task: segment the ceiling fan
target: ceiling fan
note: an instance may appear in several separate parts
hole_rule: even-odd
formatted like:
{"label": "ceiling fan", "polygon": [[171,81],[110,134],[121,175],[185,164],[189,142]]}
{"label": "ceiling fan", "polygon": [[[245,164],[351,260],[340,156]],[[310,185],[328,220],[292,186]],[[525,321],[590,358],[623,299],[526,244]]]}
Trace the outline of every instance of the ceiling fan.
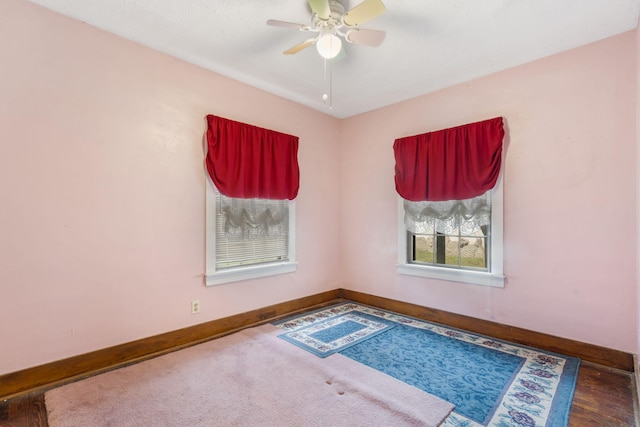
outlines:
{"label": "ceiling fan", "polygon": [[385,31],[359,28],[359,25],[382,15],[386,10],[381,0],[365,0],[346,12],[344,6],[337,0],[307,0],[313,13],[310,24],[306,25],[276,20],[267,20],[268,25],[295,29],[307,32],[318,33],[315,37],[310,38],[286,50],[284,54],[294,54],[310,46],[315,45],[320,55],[327,59],[335,58],[342,50],[342,39],[349,43],[376,47],[382,43],[386,35]]}

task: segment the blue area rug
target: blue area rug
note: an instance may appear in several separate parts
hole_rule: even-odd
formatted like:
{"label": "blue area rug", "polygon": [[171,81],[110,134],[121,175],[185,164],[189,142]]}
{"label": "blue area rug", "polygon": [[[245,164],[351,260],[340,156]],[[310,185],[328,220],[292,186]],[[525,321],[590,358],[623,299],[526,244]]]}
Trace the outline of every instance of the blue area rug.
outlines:
{"label": "blue area rug", "polygon": [[404,325],[400,325],[394,330],[368,340],[360,345],[343,350],[341,354],[374,368],[406,383],[438,396],[456,405],[456,412],[481,424],[486,423],[496,402],[502,397],[502,392],[525,362],[524,358],[493,349],[454,339],[426,330]]}
{"label": "blue area rug", "polygon": [[292,331],[279,335],[279,337],[296,345],[320,357],[325,357],[338,351],[344,350],[356,344],[392,328],[399,324],[378,317],[356,311],[352,311],[327,318],[320,317],[314,321],[299,327]]}
{"label": "blue area rug", "polygon": [[[568,418],[579,366],[579,359],[538,350],[435,324],[386,311],[351,303],[346,303],[279,322],[275,325],[286,331],[281,337],[322,357],[337,352],[455,404],[455,410],[441,425],[447,427],[509,426],[524,427],[559,427],[568,425]],[[387,326],[364,332],[366,328],[355,318],[362,318],[368,323],[383,323]]]}

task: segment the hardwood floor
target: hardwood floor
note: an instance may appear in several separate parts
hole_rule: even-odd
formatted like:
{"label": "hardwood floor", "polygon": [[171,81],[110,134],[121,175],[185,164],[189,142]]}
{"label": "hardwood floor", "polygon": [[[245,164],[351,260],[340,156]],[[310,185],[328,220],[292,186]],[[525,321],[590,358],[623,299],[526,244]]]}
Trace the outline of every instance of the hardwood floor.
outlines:
{"label": "hardwood floor", "polygon": [[44,401],[44,391],[37,393],[33,393],[17,397],[4,401],[0,402],[0,426],[5,427],[43,427],[48,426],[45,406]]}
{"label": "hardwood floor", "polygon": [[603,366],[588,362],[582,362],[580,369],[576,388],[570,414],[570,427],[595,426],[618,427],[637,426],[636,421],[634,394],[633,390],[635,386],[632,373]]}
{"label": "hardwood floor", "polygon": [[[592,426],[613,427],[626,427],[637,426],[634,411],[633,386],[634,388],[633,374],[625,371],[614,369],[588,362],[583,362],[580,367],[578,379],[570,416],[569,427],[588,427]],[[44,392],[37,392],[13,398],[0,403],[0,427],[40,427],[47,426]]]}

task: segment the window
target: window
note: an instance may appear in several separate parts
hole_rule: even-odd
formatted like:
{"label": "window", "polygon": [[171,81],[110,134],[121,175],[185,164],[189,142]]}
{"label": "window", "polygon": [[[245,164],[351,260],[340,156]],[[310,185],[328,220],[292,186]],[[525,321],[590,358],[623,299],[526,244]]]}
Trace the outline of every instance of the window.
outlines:
{"label": "window", "polygon": [[299,168],[297,160],[298,137],[215,116],[207,115],[208,126],[206,135],[207,149],[205,162],[208,174],[206,189],[206,285],[212,285],[286,273],[295,271],[295,199],[299,189]]}
{"label": "window", "polygon": [[396,190],[400,196],[398,212],[398,269],[399,273],[456,281],[503,287],[504,281],[502,262],[503,193],[500,179],[502,160],[503,119],[499,117],[489,120],[423,134],[395,139],[394,145]]}
{"label": "window", "polygon": [[491,193],[487,192],[480,196],[472,199],[459,201],[421,202],[404,201],[405,219],[408,234],[409,254],[408,261],[412,263],[430,265],[436,265],[475,271],[488,271],[489,264],[487,252],[490,242]]}
{"label": "window", "polygon": [[287,200],[245,199],[231,198],[221,195],[209,180],[207,184],[206,235],[206,261],[207,267],[206,280],[207,286],[292,272],[296,270],[295,253],[295,202]]}
{"label": "window", "polygon": [[[451,215],[448,219],[433,219],[416,222],[410,219],[415,216],[415,209],[425,208],[422,204],[417,206],[399,197],[398,210],[398,272],[403,274],[498,287],[504,287],[503,262],[503,196],[502,185],[499,181],[494,189],[482,195],[489,204],[489,209],[483,209],[475,215],[467,216],[467,220],[457,221]],[[488,222],[480,220],[480,226],[477,217],[488,215]]]}

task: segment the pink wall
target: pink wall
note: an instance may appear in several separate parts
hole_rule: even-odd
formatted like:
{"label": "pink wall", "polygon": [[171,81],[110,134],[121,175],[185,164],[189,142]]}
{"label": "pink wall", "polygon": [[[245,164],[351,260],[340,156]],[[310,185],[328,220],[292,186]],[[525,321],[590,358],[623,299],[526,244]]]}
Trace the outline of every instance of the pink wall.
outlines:
{"label": "pink wall", "polygon": [[[0,343],[0,374],[339,287],[339,174],[326,172],[334,169],[338,156],[338,120],[140,46],[53,13],[22,0],[0,1],[0,151],[0,174],[2,206],[0,210]],[[300,136],[301,187],[297,201],[297,274],[207,288],[203,287],[205,187],[202,141],[208,112]],[[201,314],[190,315],[190,300],[201,300]]]}
{"label": "pink wall", "polygon": [[[636,198],[636,217],[637,225],[636,236],[637,256],[636,260],[637,276],[637,287],[638,309],[636,313],[637,317],[637,329],[636,329],[638,348],[636,350],[636,355],[640,355],[640,175],[637,171],[636,178],[637,189]],[[637,155],[636,159],[637,165],[640,165],[640,124],[638,120],[640,117],[640,27],[636,29],[636,118],[636,143]],[[638,390],[638,395],[640,395],[640,366],[636,366],[636,386]],[[635,362],[638,363],[638,358]]]}
{"label": "pink wall", "polygon": [[[609,39],[349,119],[342,123],[342,276],[345,287],[369,293],[632,352],[637,352],[636,239],[636,36],[634,31]],[[393,176],[394,163],[392,145],[395,138],[495,117],[504,116],[508,132],[504,179],[505,197],[505,289],[499,289],[399,275],[395,270],[397,205]]]}
{"label": "pink wall", "polygon": [[[0,44],[0,174],[2,205],[0,212],[0,343],[0,374],[331,289],[344,287],[630,351],[637,351],[635,98],[636,65],[635,34],[627,34],[420,98],[341,121],[105,33],[20,0],[0,1],[0,39],[10,42]],[[396,275],[396,197],[394,192],[392,142],[397,137],[496,116],[505,116],[510,136],[506,162],[505,290]],[[201,146],[207,112],[300,136],[301,188],[297,203],[297,270],[294,274],[204,288],[204,177]],[[201,300],[201,315],[190,315],[190,300]]]}

